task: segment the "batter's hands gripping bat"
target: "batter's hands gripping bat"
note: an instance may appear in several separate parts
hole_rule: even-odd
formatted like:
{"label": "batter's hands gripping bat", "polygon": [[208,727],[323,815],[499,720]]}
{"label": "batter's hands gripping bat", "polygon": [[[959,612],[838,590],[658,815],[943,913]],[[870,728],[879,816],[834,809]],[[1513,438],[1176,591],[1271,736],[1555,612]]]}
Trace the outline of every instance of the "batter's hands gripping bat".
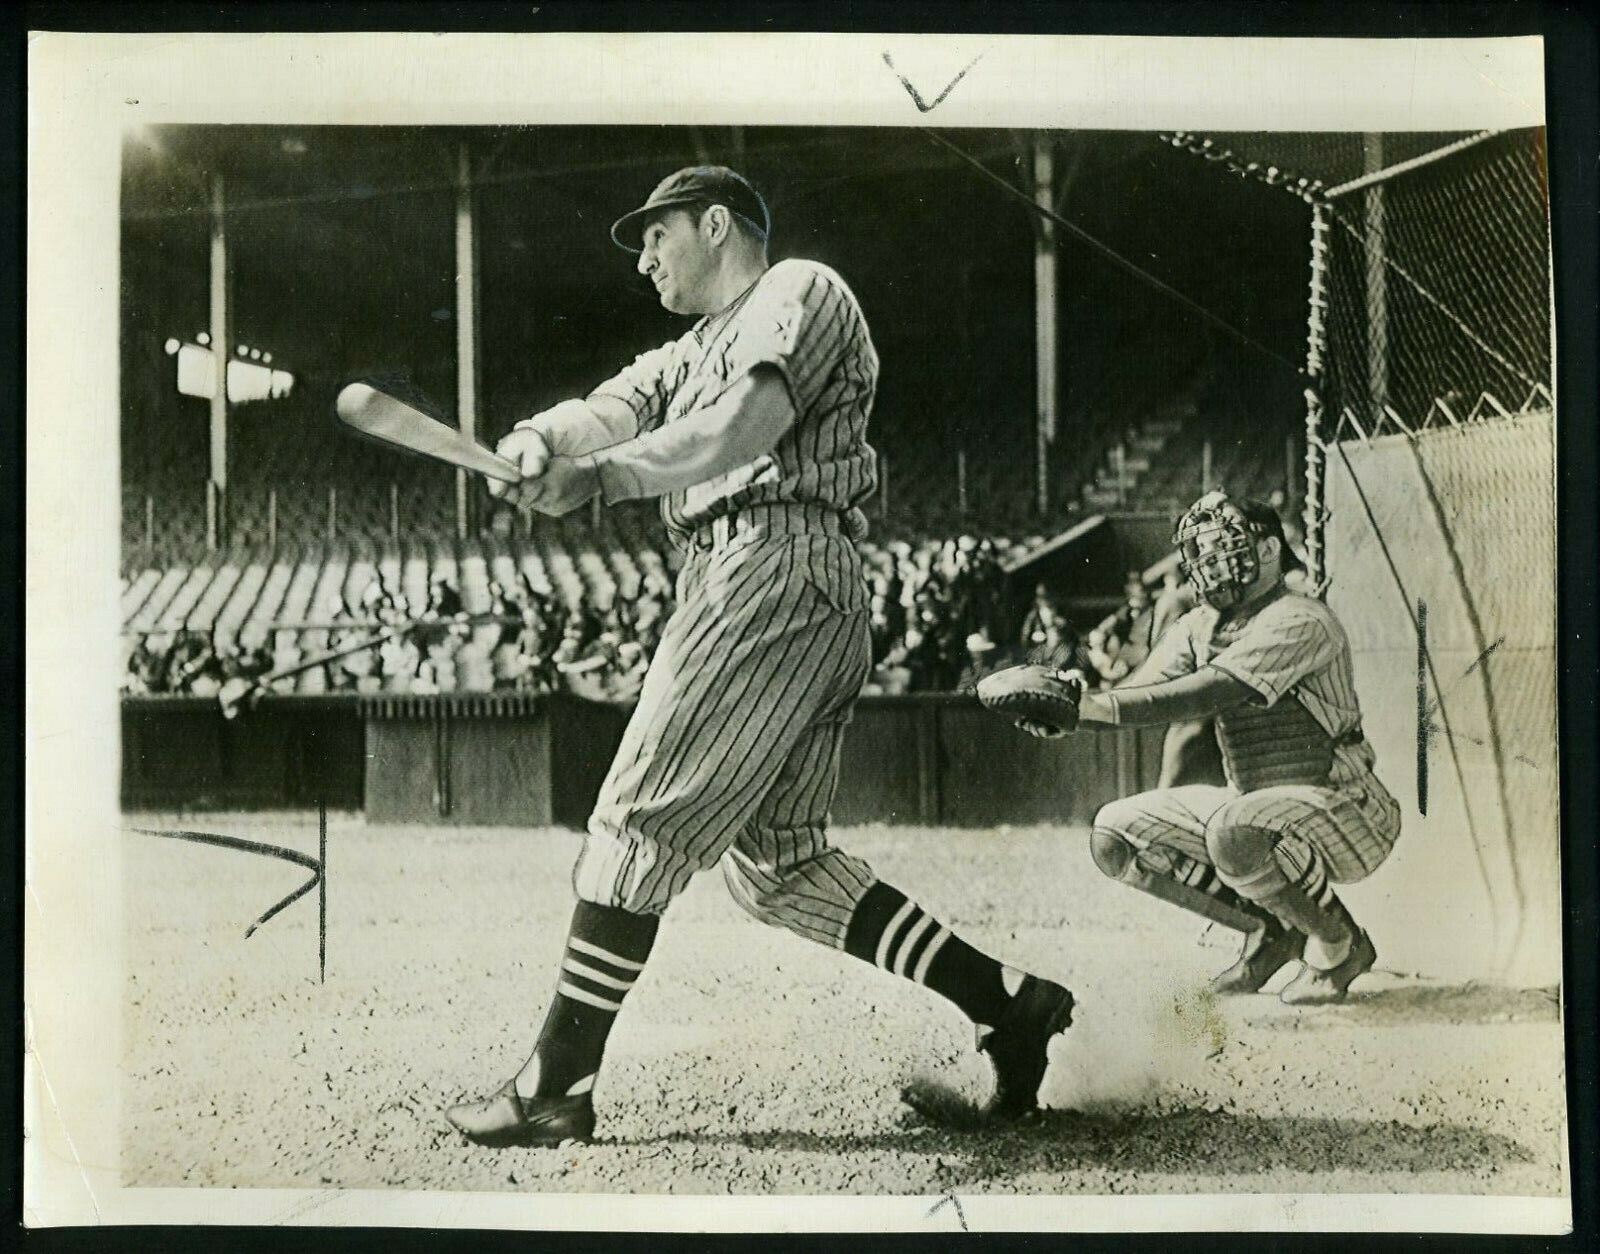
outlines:
{"label": "batter's hands gripping bat", "polygon": [[464,432],[432,417],[416,407],[363,382],[352,382],[342,389],[335,401],[335,410],[340,420],[360,434],[409,451],[471,470],[508,484],[518,484],[522,478],[519,468],[513,463],[481,445]]}

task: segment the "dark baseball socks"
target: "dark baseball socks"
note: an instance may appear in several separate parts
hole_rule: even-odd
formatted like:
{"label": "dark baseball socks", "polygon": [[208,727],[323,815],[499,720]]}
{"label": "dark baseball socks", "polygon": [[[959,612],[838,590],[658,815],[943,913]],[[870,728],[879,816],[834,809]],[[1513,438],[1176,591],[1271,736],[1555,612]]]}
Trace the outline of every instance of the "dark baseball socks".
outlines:
{"label": "dark baseball socks", "polygon": [[857,905],[846,931],[845,951],[884,970],[920,983],[949,999],[980,1028],[995,1027],[1023,975],[972,947],[892,886],[879,881],[870,887]]}
{"label": "dark baseball socks", "polygon": [[591,1091],[616,1016],[651,952],[661,920],[658,915],[643,915],[580,900],[575,907],[556,992],[532,1055],[516,1078],[516,1091],[521,1098],[574,1096]]}

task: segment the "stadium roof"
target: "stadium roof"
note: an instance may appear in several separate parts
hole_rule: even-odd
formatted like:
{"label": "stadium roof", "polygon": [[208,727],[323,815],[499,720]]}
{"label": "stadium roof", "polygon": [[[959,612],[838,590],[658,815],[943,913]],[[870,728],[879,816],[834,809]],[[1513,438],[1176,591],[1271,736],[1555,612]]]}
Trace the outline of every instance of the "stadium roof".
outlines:
{"label": "stadium roof", "polygon": [[[975,447],[1033,408],[1035,214],[1030,193],[1010,197],[916,128],[538,127],[153,126],[127,135],[122,177],[124,343],[137,348],[195,336],[207,325],[211,175],[223,175],[236,341],[269,350],[302,381],[301,395],[361,371],[404,364],[436,399],[454,389],[456,342],[455,188],[463,143],[470,156],[475,192],[484,406],[498,413],[547,400],[676,332],[647,283],[608,239],[607,226],[673,168],[712,159],[746,171],[773,206],[775,256],[808,256],[840,269],[868,310],[885,364],[880,412],[916,413],[942,458],[958,440]],[[1283,197],[1238,191],[1149,132],[1061,132],[1056,135],[1056,210],[1146,272],[1293,359],[1303,334],[1303,207]],[[1068,424],[1125,408],[1150,372],[1135,344],[1158,343],[1172,356],[1217,358],[1220,345],[1188,310],[1062,233],[1061,335]],[[1021,191],[1029,187],[1030,135],[1005,129],[949,132],[966,154]],[[129,378],[165,366],[128,357]]]}

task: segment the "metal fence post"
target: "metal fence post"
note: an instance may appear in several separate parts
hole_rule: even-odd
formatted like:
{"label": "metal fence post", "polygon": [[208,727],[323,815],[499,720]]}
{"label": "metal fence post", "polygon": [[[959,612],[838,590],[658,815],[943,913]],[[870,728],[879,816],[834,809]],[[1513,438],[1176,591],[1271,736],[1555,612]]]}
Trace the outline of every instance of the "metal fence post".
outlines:
{"label": "metal fence post", "polygon": [[1308,575],[1313,590],[1320,596],[1328,582],[1324,545],[1324,499],[1325,450],[1322,440],[1324,409],[1322,389],[1327,339],[1326,335],[1329,232],[1329,209],[1325,200],[1313,200],[1310,258],[1310,284],[1304,395],[1306,402],[1305,435],[1305,501],[1303,517]]}

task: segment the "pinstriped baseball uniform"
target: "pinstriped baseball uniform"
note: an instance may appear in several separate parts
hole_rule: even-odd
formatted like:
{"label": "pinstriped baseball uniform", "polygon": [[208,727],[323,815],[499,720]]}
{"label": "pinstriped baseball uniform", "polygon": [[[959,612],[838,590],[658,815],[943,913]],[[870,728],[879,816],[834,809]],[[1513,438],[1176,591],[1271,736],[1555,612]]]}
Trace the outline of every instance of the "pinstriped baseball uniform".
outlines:
{"label": "pinstriped baseball uniform", "polygon": [[1246,826],[1277,833],[1277,848],[1291,873],[1303,872],[1320,857],[1334,882],[1354,882],[1367,876],[1387,857],[1400,831],[1400,808],[1373,773],[1374,754],[1362,734],[1348,639],[1331,610],[1318,600],[1283,590],[1229,617],[1206,605],[1187,612],[1162,637],[1143,666],[1123,687],[1152,684],[1213,666],[1252,689],[1259,704],[1270,708],[1284,701],[1297,701],[1332,742],[1332,761],[1325,784],[1285,784],[1246,790],[1241,787],[1238,762],[1224,758],[1230,786],[1190,785],[1138,794],[1102,808],[1095,826],[1109,831],[1167,865],[1161,868],[1188,882],[1198,882],[1211,860],[1205,840],[1207,827]]}
{"label": "pinstriped baseball uniform", "polygon": [[[826,832],[844,730],[870,665],[866,588],[855,543],[867,530],[859,505],[875,488],[875,457],[865,438],[879,366],[861,311],[839,275],[813,262],[789,261],[765,268],[768,209],[746,179],[724,166],[682,169],[660,182],[644,205],[613,224],[613,241],[636,252],[668,309],[704,309],[746,279],[745,290],[686,336],[643,356],[580,403],[563,403],[518,425],[539,434],[505,441],[529,467],[517,503],[562,513],[598,489],[605,501],[660,496],[669,533],[684,553],[677,600],[591,818],[573,878],[577,895],[560,976],[532,1053],[513,1079],[488,1098],[452,1106],[446,1116],[469,1140],[493,1147],[587,1140],[596,1125],[591,1094],[613,1026],[655,943],[661,913],[694,874],[720,860],[735,899],[759,918],[915,981],[946,998],[968,1018],[994,1066],[995,1086],[979,1117],[1012,1123],[1036,1109],[1048,1041],[1070,1024],[1073,998],[1064,986],[1005,966],[965,941],[856,859],[829,847]],[[730,214],[747,227],[726,252]],[[546,468],[530,469],[542,444]]]}
{"label": "pinstriped baseball uniform", "polygon": [[[735,899],[757,916],[829,945],[842,946],[851,914],[876,879],[866,864],[828,846],[825,828],[837,778],[841,738],[871,663],[865,587],[855,542],[867,529],[859,505],[875,488],[875,457],[864,437],[877,379],[878,360],[856,300],[836,273],[812,261],[788,260],[773,266],[724,314],[704,319],[686,336],[642,356],[591,395],[623,400],[635,415],[640,435],[668,427],[764,363],[783,374],[797,418],[769,455],[661,500],[669,534],[686,555],[672,615],[597,803],[573,880],[580,899],[642,913],[659,913],[700,869],[720,861]],[[608,499],[649,494],[648,472],[600,453],[600,478]]]}
{"label": "pinstriped baseball uniform", "polygon": [[[758,364],[770,365],[782,372],[800,417],[771,453],[699,485],[662,497],[662,516],[680,546],[696,528],[755,504],[791,503],[800,507],[800,518],[820,529],[829,513],[844,515],[853,539],[865,538],[867,520],[858,506],[876,490],[876,457],[865,436],[877,380],[878,359],[856,300],[840,276],[827,266],[799,258],[776,262],[728,312],[702,319],[680,339],[646,353],[590,394],[621,401],[633,411],[639,435],[670,424],[719,395]],[[625,464],[601,467],[607,498],[649,494]]]}

